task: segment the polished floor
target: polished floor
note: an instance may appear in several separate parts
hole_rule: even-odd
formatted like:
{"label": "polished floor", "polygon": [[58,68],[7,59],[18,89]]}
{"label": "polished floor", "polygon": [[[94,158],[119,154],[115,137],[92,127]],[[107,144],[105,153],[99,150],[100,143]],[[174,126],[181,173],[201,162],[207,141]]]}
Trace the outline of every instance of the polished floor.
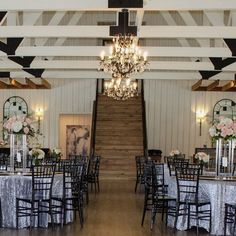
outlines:
{"label": "polished floor", "polygon": [[[85,236],[143,236],[156,235],[161,236],[180,235],[187,236],[196,235],[196,231],[180,231],[174,232],[173,229],[168,228],[158,219],[157,223],[152,231],[150,229],[150,215],[148,214],[143,227],[140,226],[142,213],[143,199],[143,195],[142,190],[138,189],[137,194],[134,193],[134,180],[106,180],[101,180],[101,192],[98,194],[90,193],[90,201],[85,210],[85,224],[83,229],[81,229],[78,217],[76,222],[69,224],[62,228],[58,227],[53,231],[50,229],[35,229],[31,231],[27,229],[18,230],[8,229],[0,229],[0,236],[25,236],[29,235],[42,236],[48,236],[52,235],[59,236],[72,236],[76,235]],[[200,235],[207,235],[204,230]]]}

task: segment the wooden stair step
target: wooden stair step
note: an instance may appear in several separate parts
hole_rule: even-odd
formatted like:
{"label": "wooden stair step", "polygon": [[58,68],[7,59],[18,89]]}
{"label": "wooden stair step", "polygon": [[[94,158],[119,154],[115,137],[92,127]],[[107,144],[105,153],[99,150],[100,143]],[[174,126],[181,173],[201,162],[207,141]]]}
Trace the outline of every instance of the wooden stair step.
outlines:
{"label": "wooden stair step", "polygon": [[142,136],[142,129],[137,130],[137,129],[130,130],[129,128],[129,130],[125,129],[121,130],[107,129],[97,129],[96,132],[96,137],[101,136],[107,136],[116,137],[114,136],[121,137],[127,136],[130,137],[136,137],[140,135],[141,134]]}
{"label": "wooden stair step", "polygon": [[134,157],[139,155],[143,155],[143,151],[142,149],[138,150],[99,150],[95,149],[95,153],[102,156],[102,157],[121,156],[130,156]]}
{"label": "wooden stair step", "polygon": [[139,150],[143,148],[143,146],[141,145],[130,145],[129,143],[126,145],[110,145],[104,144],[106,145],[100,145],[96,144],[96,150],[102,150],[100,149],[105,150]]}
{"label": "wooden stair step", "polygon": [[97,117],[97,122],[100,121],[116,121],[116,122],[121,120],[132,121],[140,121],[138,122],[142,123],[142,117],[138,115],[134,115],[124,116],[125,115],[114,116],[114,114],[112,115],[108,114],[110,115],[103,115],[99,114]]}
{"label": "wooden stair step", "polygon": [[129,127],[133,128],[134,127],[140,127],[141,123],[142,122],[136,121],[122,121],[122,120],[118,122],[114,121],[97,121],[97,127],[101,127],[105,126],[108,127],[106,126],[110,127],[108,126],[117,127],[125,127],[129,129]]}
{"label": "wooden stair step", "polygon": [[115,136],[112,135],[108,136],[97,136],[96,141],[96,143],[102,144],[104,143],[105,145],[108,141],[109,142],[109,144],[113,143],[117,145],[130,144],[134,145],[141,142],[141,143],[143,142],[143,138],[139,136],[130,137],[128,136]]}

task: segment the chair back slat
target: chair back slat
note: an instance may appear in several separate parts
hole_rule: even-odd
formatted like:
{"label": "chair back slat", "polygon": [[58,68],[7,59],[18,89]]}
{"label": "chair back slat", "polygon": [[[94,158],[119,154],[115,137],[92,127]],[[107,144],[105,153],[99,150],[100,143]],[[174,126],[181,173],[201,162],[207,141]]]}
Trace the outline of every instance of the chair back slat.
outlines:
{"label": "chair back slat", "polygon": [[55,171],[55,165],[36,165],[31,167],[32,171],[32,199],[36,199],[37,197],[44,198],[50,198],[50,197],[52,193],[52,185],[54,177]]}
{"label": "chair back slat", "polygon": [[164,170],[164,164],[153,164],[152,169],[152,181],[153,193],[155,193],[155,195],[161,195],[165,194],[165,187]]}
{"label": "chair back slat", "polygon": [[176,168],[175,173],[176,171],[177,190],[177,200],[180,202],[186,202],[191,201],[198,202],[198,196],[199,182],[200,168]]}
{"label": "chair back slat", "polygon": [[137,156],[135,157],[136,165],[136,170],[137,176],[143,176],[144,174],[144,170],[145,160],[146,160],[144,156]]}
{"label": "chair back slat", "polygon": [[169,169],[169,173],[171,177],[174,173],[175,175],[175,169],[178,168],[187,168],[189,164],[189,160],[185,159],[169,159],[167,163]]}
{"label": "chair back slat", "polygon": [[80,192],[81,191],[84,174],[84,170],[85,166],[84,163],[80,163],[68,162],[66,163],[64,163],[63,170],[63,194],[65,197],[67,193],[70,192],[71,192],[72,195],[78,195]]}

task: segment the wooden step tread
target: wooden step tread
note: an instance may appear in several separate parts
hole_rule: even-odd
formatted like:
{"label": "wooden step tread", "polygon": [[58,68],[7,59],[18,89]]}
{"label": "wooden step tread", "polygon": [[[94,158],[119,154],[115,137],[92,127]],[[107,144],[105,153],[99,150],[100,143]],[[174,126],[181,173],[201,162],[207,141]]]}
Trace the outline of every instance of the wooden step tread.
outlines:
{"label": "wooden step tread", "polygon": [[129,156],[133,157],[141,155],[143,155],[143,149],[139,150],[99,150],[95,149],[95,153],[101,156],[102,157],[120,156]]}

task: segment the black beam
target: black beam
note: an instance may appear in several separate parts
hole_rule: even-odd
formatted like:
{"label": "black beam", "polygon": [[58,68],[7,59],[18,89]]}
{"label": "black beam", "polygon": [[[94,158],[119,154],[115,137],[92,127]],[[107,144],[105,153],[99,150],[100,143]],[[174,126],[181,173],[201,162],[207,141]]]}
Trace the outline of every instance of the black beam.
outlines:
{"label": "black beam", "polygon": [[10,72],[0,72],[0,78],[10,78]]}
{"label": "black beam", "polygon": [[38,78],[39,77],[41,77],[45,69],[24,69],[22,70]]}
{"label": "black beam", "polygon": [[220,73],[222,71],[199,71],[199,72],[201,75],[203,80],[206,80],[215,75]]}
{"label": "black beam", "polygon": [[120,11],[119,14],[118,26],[110,26],[110,36],[123,35],[132,35],[136,36],[137,34],[137,26],[129,26],[129,13],[127,9],[123,9],[121,13]]}
{"label": "black beam", "polygon": [[4,52],[8,55],[14,55],[16,50],[20,44],[22,42],[23,38],[7,38],[7,42],[6,44],[0,41],[0,50]]}
{"label": "black beam", "polygon": [[6,54],[11,55],[15,55],[15,52],[18,47],[22,41],[24,39],[22,38],[7,38],[7,41],[8,53]]}
{"label": "black beam", "polygon": [[236,56],[236,39],[224,39],[225,42],[231,51],[232,52],[232,56]]}
{"label": "black beam", "polygon": [[1,22],[3,18],[4,18],[7,13],[7,11],[0,11],[0,22]]}
{"label": "black beam", "polygon": [[23,67],[30,67],[30,65],[34,59],[36,57],[25,56],[27,57],[12,56],[8,56],[9,59],[22,66]]}
{"label": "black beam", "polygon": [[143,0],[108,0],[108,8],[143,8]]}
{"label": "black beam", "polygon": [[0,50],[5,53],[8,54],[8,48],[7,44],[4,43],[0,41]]}
{"label": "black beam", "polygon": [[220,58],[209,58],[213,64],[216,70],[220,70],[225,67],[236,62],[236,58],[228,58],[224,59]]}

